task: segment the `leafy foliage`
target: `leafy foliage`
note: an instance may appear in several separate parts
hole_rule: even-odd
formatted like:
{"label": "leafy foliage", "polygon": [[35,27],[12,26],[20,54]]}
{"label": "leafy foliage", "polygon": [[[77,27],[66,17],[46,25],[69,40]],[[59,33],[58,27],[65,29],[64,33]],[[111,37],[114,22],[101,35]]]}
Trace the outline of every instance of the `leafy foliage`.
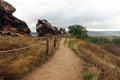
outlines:
{"label": "leafy foliage", "polygon": [[92,43],[99,44],[104,44],[109,43],[110,45],[110,43],[115,45],[118,46],[120,45],[120,37],[116,37],[116,36],[109,38],[105,36],[89,36],[87,39],[87,41]]}
{"label": "leafy foliage", "polygon": [[84,39],[88,37],[87,31],[88,32],[85,28],[86,27],[82,27],[84,26],[77,24],[79,25],[76,24],[74,25],[72,25],[68,27],[69,29],[69,33],[70,33],[76,37],[77,38]]}
{"label": "leafy foliage", "polygon": [[120,44],[120,37],[117,37],[113,39],[112,42],[116,44]]}
{"label": "leafy foliage", "polygon": [[104,37],[90,37],[86,40],[89,42],[91,42],[96,44],[100,44],[109,43],[110,41],[108,38]]}

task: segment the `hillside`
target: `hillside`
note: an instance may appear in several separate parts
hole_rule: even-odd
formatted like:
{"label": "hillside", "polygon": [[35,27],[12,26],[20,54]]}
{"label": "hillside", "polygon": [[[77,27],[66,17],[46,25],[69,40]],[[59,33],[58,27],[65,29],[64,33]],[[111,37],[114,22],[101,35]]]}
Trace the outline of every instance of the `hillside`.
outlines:
{"label": "hillside", "polygon": [[53,43],[53,38],[50,39],[50,54],[48,55],[46,55],[46,45],[44,44],[46,40],[45,38],[33,37],[12,37],[8,36],[6,37],[0,36],[0,80],[2,75],[3,76],[5,80],[20,80],[22,76],[23,76],[28,73],[32,71],[34,68],[39,66],[49,59],[49,58],[57,48],[54,48]]}
{"label": "hillside", "polygon": [[[87,42],[83,40],[74,39],[70,39],[69,41],[68,39],[68,44],[76,53],[84,62],[83,67],[84,65],[83,76],[84,80],[119,80],[120,78],[120,57],[118,56],[114,53],[113,54],[114,50],[113,52],[114,49],[111,50],[113,51],[109,51],[109,49],[106,50],[106,49],[99,45]],[[108,46],[107,47],[108,49]]]}

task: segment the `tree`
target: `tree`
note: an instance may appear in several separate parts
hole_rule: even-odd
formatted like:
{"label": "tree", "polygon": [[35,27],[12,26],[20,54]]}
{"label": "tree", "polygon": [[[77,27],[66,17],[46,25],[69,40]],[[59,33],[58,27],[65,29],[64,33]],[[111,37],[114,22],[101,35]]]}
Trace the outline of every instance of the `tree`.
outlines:
{"label": "tree", "polygon": [[82,27],[84,26],[77,24],[79,25],[76,24],[74,25],[72,25],[68,27],[69,29],[69,33],[70,33],[76,37],[77,38],[84,39],[88,37],[87,31],[88,32],[85,27]]}

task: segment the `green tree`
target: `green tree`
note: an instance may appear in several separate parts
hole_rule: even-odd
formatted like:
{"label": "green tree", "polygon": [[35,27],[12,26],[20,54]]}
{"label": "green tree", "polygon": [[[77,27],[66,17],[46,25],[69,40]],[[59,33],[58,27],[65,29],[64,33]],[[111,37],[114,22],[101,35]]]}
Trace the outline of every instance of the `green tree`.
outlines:
{"label": "green tree", "polygon": [[85,27],[81,26],[83,25],[76,24],[74,25],[72,25],[68,27],[69,29],[69,33],[70,33],[76,37],[76,38],[85,39],[88,37],[87,31],[88,32]]}

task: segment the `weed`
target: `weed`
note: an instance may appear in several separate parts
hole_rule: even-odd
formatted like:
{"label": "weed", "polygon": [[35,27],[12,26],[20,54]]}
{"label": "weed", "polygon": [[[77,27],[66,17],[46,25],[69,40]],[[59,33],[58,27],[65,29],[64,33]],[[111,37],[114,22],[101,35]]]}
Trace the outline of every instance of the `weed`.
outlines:
{"label": "weed", "polygon": [[96,74],[91,72],[89,73],[85,72],[84,74],[83,72],[83,78],[86,80],[93,80],[93,79],[95,75]]}

